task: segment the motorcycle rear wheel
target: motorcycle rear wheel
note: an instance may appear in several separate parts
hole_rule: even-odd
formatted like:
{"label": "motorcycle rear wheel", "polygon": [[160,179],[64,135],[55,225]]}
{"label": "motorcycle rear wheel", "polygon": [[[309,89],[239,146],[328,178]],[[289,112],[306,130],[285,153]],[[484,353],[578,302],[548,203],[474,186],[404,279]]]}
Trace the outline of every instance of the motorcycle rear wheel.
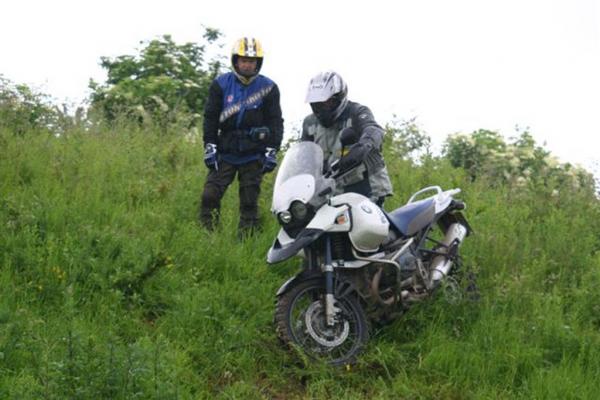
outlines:
{"label": "motorcycle rear wheel", "polygon": [[325,318],[325,287],[322,279],[313,279],[300,282],[278,298],[275,315],[275,322],[278,335],[285,344],[291,347],[298,347],[310,357],[336,366],[350,364],[354,362],[357,356],[363,349],[369,338],[369,324],[361,305],[355,296],[348,294],[336,298],[334,305],[339,311],[336,315],[336,323],[332,326],[327,326]]}

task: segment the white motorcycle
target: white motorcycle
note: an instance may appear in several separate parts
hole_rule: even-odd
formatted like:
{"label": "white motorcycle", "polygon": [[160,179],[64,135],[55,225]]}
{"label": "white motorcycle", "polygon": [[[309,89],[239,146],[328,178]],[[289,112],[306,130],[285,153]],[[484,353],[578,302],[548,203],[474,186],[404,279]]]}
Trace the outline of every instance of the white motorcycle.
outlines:
{"label": "white motorcycle", "polygon": [[[437,186],[427,187],[413,194],[405,205],[388,214],[366,197],[356,193],[336,194],[336,184],[353,171],[331,176],[322,173],[323,155],[321,148],[313,142],[301,142],[295,144],[287,151],[275,181],[272,210],[282,227],[267,255],[267,262],[272,265],[298,255],[303,258],[302,271],[283,284],[277,292],[275,319],[277,333],[284,343],[303,350],[311,357],[321,359],[333,365],[342,365],[353,362],[368,341],[371,322],[384,322],[400,315],[408,309],[410,305],[423,299],[442,286],[456,289],[457,285],[452,276],[459,262],[458,248],[471,229],[460,210],[465,208],[464,203],[453,198],[461,189],[443,191]],[[432,196],[419,200],[419,196],[432,192]]]}

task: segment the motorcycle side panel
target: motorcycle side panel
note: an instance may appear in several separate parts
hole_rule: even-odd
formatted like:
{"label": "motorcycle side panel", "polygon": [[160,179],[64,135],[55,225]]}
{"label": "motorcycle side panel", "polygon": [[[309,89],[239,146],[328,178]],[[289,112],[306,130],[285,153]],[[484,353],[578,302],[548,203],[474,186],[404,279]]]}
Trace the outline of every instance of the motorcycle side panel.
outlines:
{"label": "motorcycle side panel", "polygon": [[351,227],[351,223],[349,218],[346,218],[345,222],[341,224],[336,223],[337,217],[346,214],[349,207],[345,205],[342,205],[337,207],[333,207],[329,205],[323,205],[318,211],[306,228],[307,229],[317,229],[329,232],[345,232],[349,231]]}
{"label": "motorcycle side panel", "polygon": [[450,191],[445,191],[436,196],[435,197],[435,213],[438,214],[440,213],[449,207],[452,201],[452,197],[450,193]]}
{"label": "motorcycle side panel", "polygon": [[388,236],[389,230],[389,223],[383,212],[379,207],[364,196],[359,194],[350,192],[339,195],[331,199],[331,205],[349,205],[351,209],[352,228],[349,233],[350,240],[355,248],[361,252],[370,253],[377,251],[379,247]]}

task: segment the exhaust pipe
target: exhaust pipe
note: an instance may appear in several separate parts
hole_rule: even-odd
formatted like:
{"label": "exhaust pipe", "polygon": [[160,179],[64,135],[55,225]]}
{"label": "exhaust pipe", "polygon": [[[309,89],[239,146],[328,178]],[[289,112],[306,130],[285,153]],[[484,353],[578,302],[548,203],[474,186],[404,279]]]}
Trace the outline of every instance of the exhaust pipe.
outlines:
{"label": "exhaust pipe", "polygon": [[[452,261],[443,255],[438,255],[433,260],[430,268],[431,272],[430,285],[431,288],[437,287],[441,281],[449,272],[452,266]],[[467,233],[467,228],[459,223],[452,223],[448,229],[444,238],[441,242],[448,248],[455,243],[457,247],[462,243]]]}

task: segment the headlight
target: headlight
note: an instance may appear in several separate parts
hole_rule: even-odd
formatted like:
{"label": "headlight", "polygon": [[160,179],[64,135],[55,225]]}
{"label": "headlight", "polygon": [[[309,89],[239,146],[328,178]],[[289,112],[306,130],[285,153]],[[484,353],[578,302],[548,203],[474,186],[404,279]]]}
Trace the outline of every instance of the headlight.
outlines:
{"label": "headlight", "polygon": [[295,220],[301,221],[305,219],[307,215],[308,211],[306,204],[305,204],[300,201],[294,201],[291,205],[290,210]]}
{"label": "headlight", "polygon": [[292,219],[292,214],[288,211],[283,211],[278,214],[279,219],[282,224],[288,224]]}

